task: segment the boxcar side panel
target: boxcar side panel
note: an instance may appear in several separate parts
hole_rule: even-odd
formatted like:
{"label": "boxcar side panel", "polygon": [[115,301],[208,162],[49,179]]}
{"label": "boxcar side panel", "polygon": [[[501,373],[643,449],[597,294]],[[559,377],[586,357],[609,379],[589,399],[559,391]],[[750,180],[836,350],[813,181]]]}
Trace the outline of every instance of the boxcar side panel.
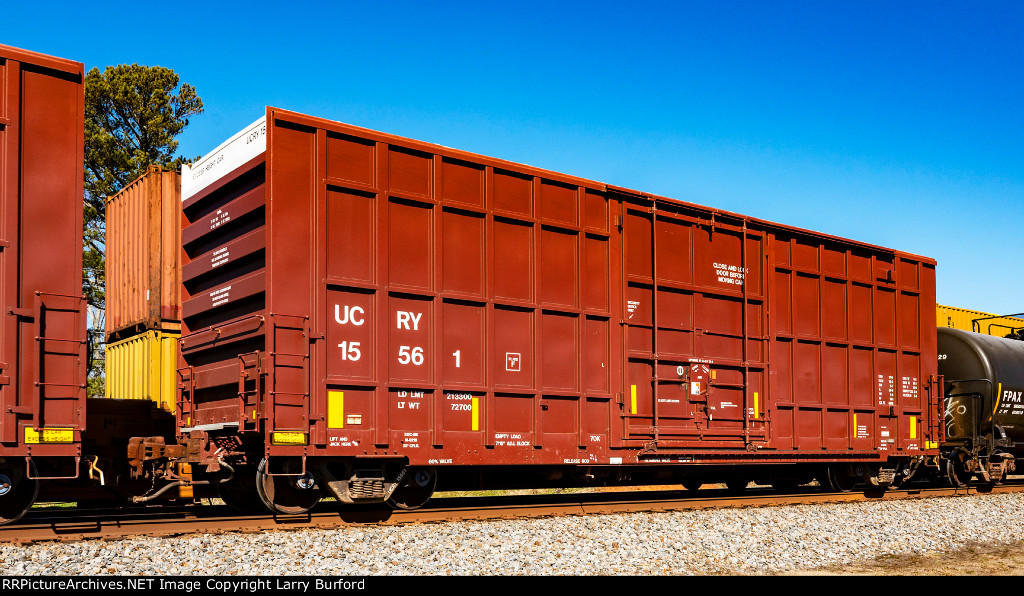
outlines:
{"label": "boxcar side panel", "polygon": [[[612,440],[615,367],[609,344],[619,341],[612,314],[617,304],[609,278],[615,270],[610,205],[602,190],[573,182],[500,167],[406,140],[327,129],[300,117],[276,113],[269,134],[271,269],[268,302],[276,341],[289,341],[292,360],[269,366],[276,409],[270,432],[292,432],[311,424],[309,452],[336,455],[407,452],[414,462],[505,463],[575,459],[586,446],[601,453]],[[303,315],[311,312],[308,332],[315,349],[301,354]],[[272,454],[298,454],[298,447],[275,445]],[[311,378],[309,406],[297,398]],[[320,280],[317,296],[304,294],[312,279]],[[293,326],[290,333],[281,329],[284,316]]]}
{"label": "boxcar side panel", "polygon": [[776,422],[771,445],[778,450],[831,451],[839,454],[884,456],[898,452],[916,452],[923,448],[928,427],[934,431],[936,413],[927,404],[936,365],[930,355],[934,352],[935,336],[928,314],[934,303],[934,263],[881,249],[874,250],[826,239],[776,232],[768,258],[775,292],[771,305],[772,359],[771,409]]}
{"label": "boxcar side panel", "polygon": [[4,380],[0,387],[0,456],[76,456],[79,452],[80,432],[84,426],[85,338],[84,304],[81,297],[83,118],[83,69],[81,64],[0,45],[0,225],[4,242],[0,255],[0,334],[0,366]]}
{"label": "boxcar side panel", "polygon": [[266,300],[266,170],[265,163],[266,127],[262,118],[182,172],[181,290],[182,334],[179,377],[181,387],[177,407],[179,428],[206,427],[234,427],[239,431],[260,432],[265,411],[263,379],[268,342]]}

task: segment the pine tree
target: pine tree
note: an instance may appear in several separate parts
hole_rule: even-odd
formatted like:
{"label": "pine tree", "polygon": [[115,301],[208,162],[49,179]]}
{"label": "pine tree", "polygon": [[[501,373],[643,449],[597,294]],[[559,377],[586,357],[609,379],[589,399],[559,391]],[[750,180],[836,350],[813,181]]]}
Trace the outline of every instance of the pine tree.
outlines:
{"label": "pine tree", "polygon": [[[105,204],[107,199],[144,173],[149,165],[158,165],[174,171],[189,160],[175,155],[178,145],[176,138],[188,125],[190,117],[202,113],[203,103],[191,85],[180,83],[178,75],[168,68],[121,64],[107,67],[102,73],[95,67],[87,73],[85,80],[85,121],[83,290],[90,307],[89,327],[93,350],[100,349],[104,338],[105,278]],[[99,359],[91,358],[88,394],[92,396],[103,392],[103,370]]]}

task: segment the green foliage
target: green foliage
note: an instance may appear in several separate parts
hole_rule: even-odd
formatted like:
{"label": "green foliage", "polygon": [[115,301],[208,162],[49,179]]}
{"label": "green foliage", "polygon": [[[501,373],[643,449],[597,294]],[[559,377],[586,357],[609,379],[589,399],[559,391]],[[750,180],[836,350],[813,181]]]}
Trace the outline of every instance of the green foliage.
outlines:
{"label": "green foliage", "polygon": [[[122,64],[108,67],[102,72],[93,67],[85,76],[84,216],[83,290],[93,313],[99,313],[90,322],[93,332],[102,335],[102,314],[105,304],[105,200],[143,174],[149,165],[159,165],[174,171],[190,160],[174,155],[179,144],[175,139],[188,125],[190,117],[202,113],[203,103],[191,85],[180,83],[178,75],[169,68]],[[102,377],[101,362],[94,361],[96,370],[90,370],[90,378]]]}
{"label": "green foliage", "polygon": [[105,380],[103,375],[96,375],[94,376],[90,376],[87,380],[87,393],[88,397],[103,397],[105,394]]}
{"label": "green foliage", "polygon": [[85,106],[85,186],[87,194],[97,198],[112,195],[143,173],[153,163],[175,169],[185,160],[174,156],[178,143],[174,138],[189,124],[189,117],[203,112],[203,104],[191,85],[179,84],[179,78],[171,69],[133,64],[107,67],[102,73],[95,67],[86,75]]}
{"label": "green foliage", "polygon": [[173,156],[179,143],[174,139],[188,125],[189,117],[202,113],[204,104],[189,84],[179,84],[179,77],[169,68],[132,65],[108,66],[102,73],[96,68],[90,69],[85,80],[85,168],[84,175],[85,197],[84,211],[85,229],[85,279],[83,289],[91,305],[102,309],[104,305],[104,236],[105,200],[144,173],[148,165],[160,165],[170,169],[179,169],[185,158]]}

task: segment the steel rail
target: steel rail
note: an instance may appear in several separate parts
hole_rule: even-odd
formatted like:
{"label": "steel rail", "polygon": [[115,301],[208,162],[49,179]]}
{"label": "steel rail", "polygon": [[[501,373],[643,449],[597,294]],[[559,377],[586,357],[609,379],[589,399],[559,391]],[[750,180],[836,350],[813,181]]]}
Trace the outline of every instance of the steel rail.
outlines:
{"label": "steel rail", "polygon": [[332,529],[366,525],[456,522],[495,519],[525,519],[561,516],[776,506],[928,498],[1024,492],[1024,484],[1008,484],[990,488],[978,485],[936,488],[926,487],[870,492],[830,493],[781,493],[766,489],[750,489],[739,496],[717,489],[704,489],[697,493],[675,490],[640,492],[604,492],[545,495],[436,498],[421,509],[408,511],[376,509],[364,506],[343,508],[332,502],[324,502],[311,512],[303,515],[235,514],[225,507],[217,505],[198,505],[187,507],[142,507],[120,510],[35,509],[13,525],[0,526],[0,543],[28,544],[45,541],[111,540],[139,536],[167,537],[192,534],[237,532],[248,533],[278,530],[315,529]]}

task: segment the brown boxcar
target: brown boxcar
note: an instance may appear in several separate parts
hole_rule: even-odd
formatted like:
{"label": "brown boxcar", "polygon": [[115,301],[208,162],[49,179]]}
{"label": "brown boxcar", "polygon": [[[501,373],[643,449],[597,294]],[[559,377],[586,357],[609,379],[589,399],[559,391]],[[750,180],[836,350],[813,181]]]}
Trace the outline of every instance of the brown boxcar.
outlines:
{"label": "brown boxcar", "polygon": [[[416,507],[440,485],[617,482],[664,479],[691,485],[722,480],[737,488],[761,477],[781,486],[816,476],[843,490],[859,480],[886,485],[909,475],[930,453],[941,432],[936,379],[935,262],[930,259],[268,107],[262,118],[183,172],[183,320],[180,425],[193,446],[192,460],[235,470],[229,500],[240,504],[253,480],[264,503],[278,511],[303,511],[327,489],[342,502],[387,501],[395,507]],[[202,456],[194,455],[203,438],[211,439]]]}
{"label": "brown boxcar", "polygon": [[83,64],[0,45],[0,455],[0,524],[18,518],[36,498],[39,479],[77,475],[81,436],[85,421],[86,334],[85,305],[82,296],[82,230],[84,75]]}
{"label": "brown boxcar", "polygon": [[181,222],[180,193],[180,174],[152,165],[146,173],[106,201],[106,271],[107,285],[105,326],[108,341],[113,342],[147,331],[163,331],[176,332],[180,330],[180,238]]}

